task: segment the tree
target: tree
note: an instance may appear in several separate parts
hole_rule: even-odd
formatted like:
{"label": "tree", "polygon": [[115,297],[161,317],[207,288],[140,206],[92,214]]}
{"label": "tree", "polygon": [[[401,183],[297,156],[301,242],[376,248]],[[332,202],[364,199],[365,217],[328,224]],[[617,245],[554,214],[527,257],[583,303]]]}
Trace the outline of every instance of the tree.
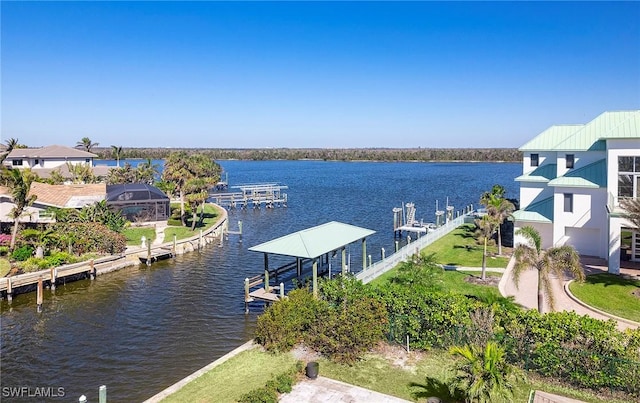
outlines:
{"label": "tree", "polygon": [[486,280],[486,268],[487,246],[488,239],[492,237],[495,232],[495,228],[499,226],[496,219],[489,215],[485,215],[480,219],[476,219],[475,222],[477,227],[476,232],[476,236],[481,239],[484,245],[482,263],[482,272],[481,276],[482,280]]}
{"label": "tree", "polygon": [[10,245],[10,249],[14,251],[19,224],[19,220],[27,207],[31,206],[36,199],[36,195],[30,195],[31,185],[37,176],[29,169],[9,169],[3,167],[0,176],[2,184],[10,189],[14,205],[9,214],[14,221]]}
{"label": "tree", "polygon": [[537,291],[538,307],[538,312],[543,313],[544,305],[544,298],[546,294],[550,309],[555,311],[555,299],[553,293],[551,275],[557,276],[558,281],[562,281],[565,271],[569,271],[580,281],[584,281],[585,275],[579,259],[579,255],[573,246],[567,245],[557,247],[553,247],[546,250],[541,250],[541,237],[538,231],[534,228],[530,226],[525,226],[516,231],[516,235],[521,235],[527,240],[528,244],[521,243],[516,246],[514,251],[515,263],[513,271],[514,282],[518,288],[521,274],[525,271],[531,269],[537,270],[538,278],[538,287]]}
{"label": "tree", "polygon": [[72,182],[77,184],[96,183],[97,179],[93,173],[93,171],[91,167],[82,163],[78,163],[74,164],[70,162],[66,162],[67,168],[71,176]]}
{"label": "tree", "polygon": [[99,143],[93,143],[90,138],[84,136],[81,140],[76,143],[76,147],[79,148],[83,149],[88,152],[91,152],[91,150],[99,145]]}
{"label": "tree", "polygon": [[514,381],[520,377],[517,369],[507,363],[504,350],[494,342],[488,342],[484,347],[472,345],[455,346],[450,349],[450,354],[461,359],[455,366],[456,376],[449,382],[452,395],[463,395],[466,402],[490,403],[497,401],[513,401]]}
{"label": "tree", "polygon": [[136,175],[138,182],[152,184],[155,182],[156,177],[159,173],[159,167],[157,164],[153,164],[153,161],[148,157],[144,162],[140,163],[136,168]]}
{"label": "tree", "polygon": [[640,229],[640,199],[636,198],[625,198],[620,200],[620,205],[625,211],[623,217],[630,221],[636,230]]}
{"label": "tree", "polygon": [[165,163],[162,177],[164,181],[170,182],[175,184],[175,189],[179,196],[181,212],[181,220],[182,226],[186,226],[185,213],[185,209],[184,205],[185,201],[185,195],[184,188],[187,181],[193,177],[188,165],[188,157],[185,151],[179,151],[170,154]]}
{"label": "tree", "polygon": [[137,172],[133,168],[130,163],[126,162],[123,167],[112,168],[108,171],[107,178],[107,184],[111,185],[116,184],[121,184],[134,183],[138,182],[137,179]]}
{"label": "tree", "polygon": [[484,192],[481,197],[480,201],[487,209],[487,214],[495,219],[497,226],[496,226],[498,242],[498,255],[502,255],[501,230],[500,228],[503,223],[511,214],[515,210],[515,206],[508,200],[504,197],[505,193],[505,189],[500,185],[493,185],[491,192]]}
{"label": "tree", "polygon": [[4,161],[5,158],[16,148],[20,148],[21,146],[18,139],[16,138],[9,138],[9,139],[5,141],[5,149],[0,156],[0,162]]}
{"label": "tree", "polygon": [[114,159],[116,159],[117,165],[117,167],[120,167],[120,159],[122,155],[123,150],[122,146],[119,146],[111,145],[112,153]]}

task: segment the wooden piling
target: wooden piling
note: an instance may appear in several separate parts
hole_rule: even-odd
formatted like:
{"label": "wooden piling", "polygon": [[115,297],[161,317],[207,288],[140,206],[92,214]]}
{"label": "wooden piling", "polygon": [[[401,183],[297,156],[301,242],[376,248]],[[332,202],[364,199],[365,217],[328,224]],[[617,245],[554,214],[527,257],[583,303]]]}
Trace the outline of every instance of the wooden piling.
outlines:
{"label": "wooden piling", "polygon": [[249,293],[249,287],[250,289],[249,282],[249,278],[245,278],[244,282],[245,294],[245,313],[248,314],[249,312],[248,303],[250,298]]}
{"label": "wooden piling", "polygon": [[37,285],[37,311],[41,313],[42,308],[43,298],[43,278],[39,277]]}
{"label": "wooden piling", "polygon": [[268,268],[265,268],[264,285],[265,292],[270,292],[269,279],[269,272]]}
{"label": "wooden piling", "polygon": [[52,291],[54,291],[56,288],[56,268],[54,267],[53,266],[50,270],[50,286]]}
{"label": "wooden piling", "polygon": [[242,237],[243,233],[242,228],[243,230],[243,225],[242,221],[238,221],[239,233],[239,242],[242,243]]}
{"label": "wooden piling", "polygon": [[12,300],[12,296],[13,292],[12,287],[12,280],[9,276],[7,279],[7,298],[10,303]]}
{"label": "wooden piling", "polygon": [[92,258],[90,261],[90,279],[93,280],[94,280],[96,275],[96,271],[94,261]]}
{"label": "wooden piling", "polygon": [[177,236],[178,235],[174,234],[173,241],[172,253],[175,258],[176,255],[176,248],[177,240]]}
{"label": "wooden piling", "polygon": [[202,230],[200,230],[199,235],[198,249],[200,250],[203,246],[203,241]]}
{"label": "wooden piling", "polygon": [[146,262],[147,266],[150,266],[151,264],[151,257],[152,259],[151,250],[151,244],[149,241],[147,244],[147,257]]}
{"label": "wooden piling", "polygon": [[283,299],[284,299],[285,293],[284,288],[284,284],[282,281],[280,284],[280,298]]}
{"label": "wooden piling", "polygon": [[101,385],[99,388],[99,403],[107,403],[107,390],[106,385]]}

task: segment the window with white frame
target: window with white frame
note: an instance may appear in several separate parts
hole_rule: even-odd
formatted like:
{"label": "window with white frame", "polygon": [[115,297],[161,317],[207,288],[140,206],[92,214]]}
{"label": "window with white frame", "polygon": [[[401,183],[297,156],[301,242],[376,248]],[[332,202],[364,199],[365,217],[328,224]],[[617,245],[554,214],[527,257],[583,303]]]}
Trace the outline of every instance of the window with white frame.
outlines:
{"label": "window with white frame", "polygon": [[22,166],[23,164],[23,160],[21,159],[16,159],[12,160],[12,165],[15,166]]}
{"label": "window with white frame", "polygon": [[640,156],[620,156],[618,159],[618,198],[631,198],[640,197]]}

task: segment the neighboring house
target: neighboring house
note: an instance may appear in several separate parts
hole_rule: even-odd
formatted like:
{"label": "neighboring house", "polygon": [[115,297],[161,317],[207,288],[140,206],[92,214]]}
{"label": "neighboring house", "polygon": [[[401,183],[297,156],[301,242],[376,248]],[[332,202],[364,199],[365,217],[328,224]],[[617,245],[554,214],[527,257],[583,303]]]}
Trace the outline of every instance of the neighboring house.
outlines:
{"label": "neighboring house", "polygon": [[14,169],[19,169],[30,168],[42,178],[49,178],[52,171],[59,170],[63,177],[67,178],[71,178],[67,164],[83,164],[92,168],[95,176],[102,177],[106,177],[109,167],[103,166],[94,166],[94,159],[98,155],[75,148],[57,145],[51,145],[40,148],[15,148],[8,154],[3,162],[4,165]]}
{"label": "neighboring house", "polygon": [[[29,207],[25,211],[19,221],[25,222],[42,223],[53,222],[52,216],[46,210],[51,207],[60,208],[80,208],[105,199],[106,195],[106,186],[104,183],[98,184],[90,184],[52,185],[36,182],[32,182],[30,194],[37,196],[36,201]],[[12,222],[9,213],[14,206],[12,197],[8,188],[0,187],[0,221],[5,222]]]}
{"label": "neighboring house", "polygon": [[[640,261],[640,233],[625,220],[619,204],[620,199],[640,197],[640,110],[633,111],[605,112],[587,124],[552,126],[521,147],[523,154],[523,174],[514,180],[520,182],[520,210],[514,212],[515,230],[526,225],[532,226],[540,232],[544,248],[568,244],[574,246],[580,254],[600,257],[608,260],[609,272],[619,274],[621,251],[621,236],[623,231],[628,231],[632,236],[630,260]],[[516,236],[515,243],[522,241]]]}

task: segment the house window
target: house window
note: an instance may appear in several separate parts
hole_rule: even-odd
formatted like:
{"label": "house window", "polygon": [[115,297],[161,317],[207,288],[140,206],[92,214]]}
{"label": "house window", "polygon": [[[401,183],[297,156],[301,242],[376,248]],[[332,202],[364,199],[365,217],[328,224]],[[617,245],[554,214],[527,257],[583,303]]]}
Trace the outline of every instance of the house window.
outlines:
{"label": "house window", "polygon": [[640,157],[626,156],[618,157],[618,198],[629,198],[640,197]]}
{"label": "house window", "polygon": [[567,169],[571,169],[574,168],[574,154],[567,154],[566,157],[566,167]]}
{"label": "house window", "polygon": [[37,159],[35,159],[34,164],[34,165],[38,165],[39,164],[39,160]]}
{"label": "house window", "polygon": [[21,159],[16,159],[12,160],[12,165],[15,166],[22,166],[23,164],[23,160]]}
{"label": "house window", "polygon": [[533,167],[537,167],[539,164],[539,154],[535,153],[537,154],[531,154],[530,159],[532,168]]}
{"label": "house window", "polygon": [[86,164],[90,163],[90,159],[88,158],[86,158],[85,161],[85,163],[88,163]]}
{"label": "house window", "polygon": [[573,212],[573,194],[564,193],[564,212]]}

